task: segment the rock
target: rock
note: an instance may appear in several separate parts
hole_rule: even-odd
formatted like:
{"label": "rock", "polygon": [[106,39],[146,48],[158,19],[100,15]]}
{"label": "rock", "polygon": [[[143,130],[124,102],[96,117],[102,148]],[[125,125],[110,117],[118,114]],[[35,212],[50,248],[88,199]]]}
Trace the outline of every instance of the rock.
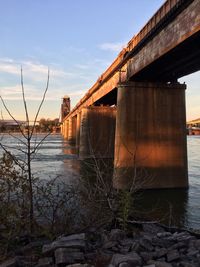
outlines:
{"label": "rock", "polygon": [[135,252],[131,252],[125,255],[121,254],[114,254],[111,260],[111,264],[115,266],[118,266],[120,263],[125,262],[133,265],[130,266],[136,266],[141,265],[142,261],[141,257],[136,253]]}
{"label": "rock", "polygon": [[123,247],[119,250],[121,251],[117,251],[120,252],[122,254],[128,254],[126,253],[130,252],[130,248],[128,247]]}
{"label": "rock", "polygon": [[84,254],[83,252],[70,250],[66,248],[59,248],[55,250],[55,260],[56,264],[70,264],[84,261]]}
{"label": "rock", "polygon": [[36,264],[36,263],[31,257],[25,256],[27,257],[18,256],[12,259],[10,259],[0,264],[0,267],[28,267],[35,266]]}
{"label": "rock", "polygon": [[141,239],[140,239],[139,243],[142,248],[148,251],[153,251],[154,248],[153,247],[151,242],[147,239],[143,239],[145,238]]}
{"label": "rock", "polygon": [[152,245],[160,247],[168,248],[172,246],[173,244],[174,246],[174,241],[170,239],[165,238],[161,239],[161,238],[154,237],[152,240]]}
{"label": "rock", "polygon": [[155,266],[156,267],[171,267],[173,266],[169,263],[162,261],[152,261],[152,260],[147,263],[149,264],[154,264]]}
{"label": "rock", "polygon": [[118,229],[112,229],[109,236],[109,240],[116,241],[118,241],[123,239],[127,236],[126,235],[125,231]]}
{"label": "rock", "polygon": [[136,241],[132,244],[131,249],[133,251],[139,252],[138,251],[140,250],[140,246],[139,242],[136,242]]}
{"label": "rock", "polygon": [[166,237],[172,236],[172,233],[168,232],[160,232],[162,233],[157,233],[157,237],[161,238]]}
{"label": "rock", "polygon": [[87,243],[83,240],[57,240],[49,244],[43,246],[42,251],[43,254],[48,255],[52,255],[55,250],[59,248],[71,248],[85,250],[86,244]]}
{"label": "rock", "polygon": [[196,249],[198,249],[200,252],[200,239],[199,239],[195,241],[195,245]]}
{"label": "rock", "polygon": [[91,265],[86,263],[87,264],[76,263],[78,264],[74,264],[66,265],[66,267],[95,267]]}
{"label": "rock", "polygon": [[132,267],[132,264],[131,264],[127,262],[123,262],[119,264],[119,267]]}
{"label": "rock", "polygon": [[123,239],[119,241],[120,245],[127,247],[131,247],[134,242],[134,239],[132,238],[126,238],[124,239]]}
{"label": "rock", "polygon": [[187,252],[187,256],[190,257],[195,256],[200,252],[194,248],[189,248]]}
{"label": "rock", "polygon": [[181,242],[181,241],[185,242],[189,242],[190,240],[194,240],[195,238],[196,237],[192,236],[187,232],[182,232],[178,233],[176,231],[173,235],[174,240],[178,241],[176,242]]}
{"label": "rock", "polygon": [[179,259],[180,257],[178,250],[172,250],[168,252],[167,255],[167,261],[169,262]]}
{"label": "rock", "polygon": [[197,263],[198,264],[186,262],[180,262],[179,266],[182,267],[199,267],[199,264]]}
{"label": "rock", "polygon": [[153,223],[143,223],[142,225],[144,233],[145,232],[147,232],[155,234],[165,232],[164,228]]}
{"label": "rock", "polygon": [[80,233],[82,234],[75,234],[66,236],[62,236],[57,238],[58,241],[65,241],[80,240],[85,240],[86,238],[86,237],[85,233]]}
{"label": "rock", "polygon": [[103,246],[104,249],[111,249],[117,245],[119,243],[115,241],[109,241],[103,244]]}
{"label": "rock", "polygon": [[53,265],[53,258],[51,257],[47,257],[39,259],[38,264],[37,263],[36,267],[48,267],[52,265]]}
{"label": "rock", "polygon": [[156,267],[171,267],[173,266],[169,263],[160,261],[156,261],[155,264]]}
{"label": "rock", "polygon": [[167,253],[167,249],[165,248],[159,248],[161,249],[157,249],[155,253],[157,259],[158,258],[165,256]]}
{"label": "rock", "polygon": [[148,261],[153,259],[154,258],[156,253],[155,252],[151,253],[153,252],[141,252],[140,255],[143,259],[145,262],[149,262]]}

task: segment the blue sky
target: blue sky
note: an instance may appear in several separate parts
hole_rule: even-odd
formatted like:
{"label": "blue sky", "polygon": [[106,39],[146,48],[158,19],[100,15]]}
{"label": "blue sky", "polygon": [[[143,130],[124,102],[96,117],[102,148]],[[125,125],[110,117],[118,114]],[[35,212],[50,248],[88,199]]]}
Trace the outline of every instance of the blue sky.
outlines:
{"label": "blue sky", "polygon": [[[5,100],[8,106],[17,119],[24,119],[21,97],[20,78],[20,67],[22,64],[24,75],[24,84],[30,112],[32,119],[33,117],[46,84],[47,72],[48,66],[50,69],[50,84],[45,103],[41,111],[40,117],[55,118],[59,116],[61,99],[66,94],[71,97],[73,107],[77,102],[112,62],[126,43],[133,37],[164,2],[163,0],[100,0],[22,0],[2,0],[0,3],[0,34],[1,38],[0,47],[0,93]],[[184,77],[181,81],[185,81],[188,85],[187,96],[187,116],[189,120],[200,116],[200,98],[199,87],[200,75],[197,73],[188,77]],[[6,113],[1,104],[0,105],[4,118],[8,118]]]}

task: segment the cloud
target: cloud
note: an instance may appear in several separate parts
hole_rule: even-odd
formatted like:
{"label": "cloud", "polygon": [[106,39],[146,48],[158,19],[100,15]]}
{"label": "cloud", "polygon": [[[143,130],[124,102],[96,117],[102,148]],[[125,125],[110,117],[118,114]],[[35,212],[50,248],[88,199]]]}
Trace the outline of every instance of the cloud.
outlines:
{"label": "cloud", "polygon": [[116,52],[120,52],[126,45],[126,43],[124,42],[119,42],[113,43],[105,42],[107,43],[100,44],[99,47],[100,49],[108,51]]}
{"label": "cloud", "polygon": [[47,78],[48,68],[50,69],[50,73],[51,77],[55,78],[62,78],[67,77],[75,75],[71,72],[67,72],[52,65],[48,66],[47,66],[38,62],[26,61],[25,60],[17,61],[12,59],[6,58],[0,58],[0,72],[3,72],[9,74],[16,75],[20,75],[20,70],[21,66],[26,77],[29,78],[37,80],[42,80]]}
{"label": "cloud", "polygon": [[[27,100],[31,100],[40,101],[43,93],[46,86],[48,66],[37,61],[31,59],[18,61],[14,59],[6,58],[0,58],[0,72],[3,78],[0,82],[0,95],[6,100],[21,100],[22,98],[20,79],[20,69],[22,64],[23,71],[25,94]],[[46,100],[59,100],[66,94],[73,98],[77,100],[78,97],[82,97],[91,86],[96,79],[95,75],[91,75],[90,69],[94,69],[94,65],[98,64],[94,62],[86,62],[88,63],[74,65],[74,67],[71,67],[70,72],[66,71],[57,64],[51,63],[50,68],[50,79],[49,88],[46,96]],[[99,63],[98,66],[102,64]]]}
{"label": "cloud", "polygon": [[83,96],[86,92],[86,90],[80,90],[78,91],[69,93],[71,92],[68,93],[68,94],[70,97],[75,96]]}
{"label": "cloud", "polygon": [[6,61],[5,60],[3,61],[0,60],[0,72],[9,73],[9,74],[13,74],[17,75],[20,74],[20,68],[15,65],[12,64],[12,62]]}
{"label": "cloud", "polygon": [[[10,86],[6,86],[1,88],[0,94],[4,100],[22,100],[22,91],[20,83],[19,85]],[[26,85],[25,88],[25,98],[28,100],[41,100],[42,95],[40,94],[43,93],[38,91],[38,90],[39,89],[34,86],[30,85]]]}

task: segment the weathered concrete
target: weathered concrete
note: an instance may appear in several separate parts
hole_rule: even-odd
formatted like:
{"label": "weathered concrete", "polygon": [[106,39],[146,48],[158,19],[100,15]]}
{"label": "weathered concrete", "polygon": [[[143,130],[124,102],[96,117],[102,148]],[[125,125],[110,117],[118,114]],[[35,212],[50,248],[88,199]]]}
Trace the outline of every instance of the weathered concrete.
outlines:
{"label": "weathered concrete", "polygon": [[76,128],[76,147],[79,152],[80,138],[80,131],[81,117],[81,113],[80,111],[77,115],[77,118],[76,125],[77,123]]}
{"label": "weathered concrete", "polygon": [[65,140],[66,139],[68,139],[68,130],[69,124],[69,120],[65,120],[67,121],[64,121],[63,126],[63,130]]}
{"label": "weathered concrete", "polygon": [[96,157],[97,158],[113,158],[114,154],[114,144],[116,112],[116,108],[110,107],[101,106],[99,107],[90,107],[82,109],[81,118],[80,138],[79,155],[80,159],[84,159]]}
{"label": "weathered concrete", "polygon": [[118,88],[117,113],[115,142],[114,177],[114,186],[117,188],[125,188],[130,187],[131,183],[134,182],[134,187],[149,188],[175,188],[188,186],[187,167],[186,129],[185,102],[185,85],[176,84],[144,83],[131,82],[120,84]]}
{"label": "weathered concrete", "polygon": [[70,143],[75,144],[76,144],[76,139],[77,125],[77,116],[78,115],[72,117],[72,130],[71,135],[72,133],[71,138],[69,141]]}
{"label": "weathered concrete", "polygon": [[67,134],[67,140],[71,143],[73,143],[74,139],[73,141],[73,129],[72,131],[73,127],[72,125],[73,121],[72,123],[73,117],[69,117],[68,121]]}

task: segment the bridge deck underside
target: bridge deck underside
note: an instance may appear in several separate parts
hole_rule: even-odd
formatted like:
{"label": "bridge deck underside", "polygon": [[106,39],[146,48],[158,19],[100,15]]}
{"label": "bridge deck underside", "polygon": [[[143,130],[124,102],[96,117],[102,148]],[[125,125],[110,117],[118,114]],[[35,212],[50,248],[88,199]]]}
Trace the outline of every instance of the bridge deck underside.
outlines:
{"label": "bridge deck underside", "polygon": [[172,81],[200,70],[200,32],[197,32],[196,34],[189,38],[187,40],[180,44],[169,52],[165,54],[161,57],[136,74],[131,77],[131,80],[138,81],[160,81],[165,82]]}
{"label": "bridge deck underside", "polygon": [[[195,72],[200,70],[200,32],[197,33],[161,57],[128,79],[132,81],[164,82],[172,82],[184,76]],[[117,88],[113,88],[109,93],[104,96],[94,103],[94,105],[116,105],[117,101]]]}

